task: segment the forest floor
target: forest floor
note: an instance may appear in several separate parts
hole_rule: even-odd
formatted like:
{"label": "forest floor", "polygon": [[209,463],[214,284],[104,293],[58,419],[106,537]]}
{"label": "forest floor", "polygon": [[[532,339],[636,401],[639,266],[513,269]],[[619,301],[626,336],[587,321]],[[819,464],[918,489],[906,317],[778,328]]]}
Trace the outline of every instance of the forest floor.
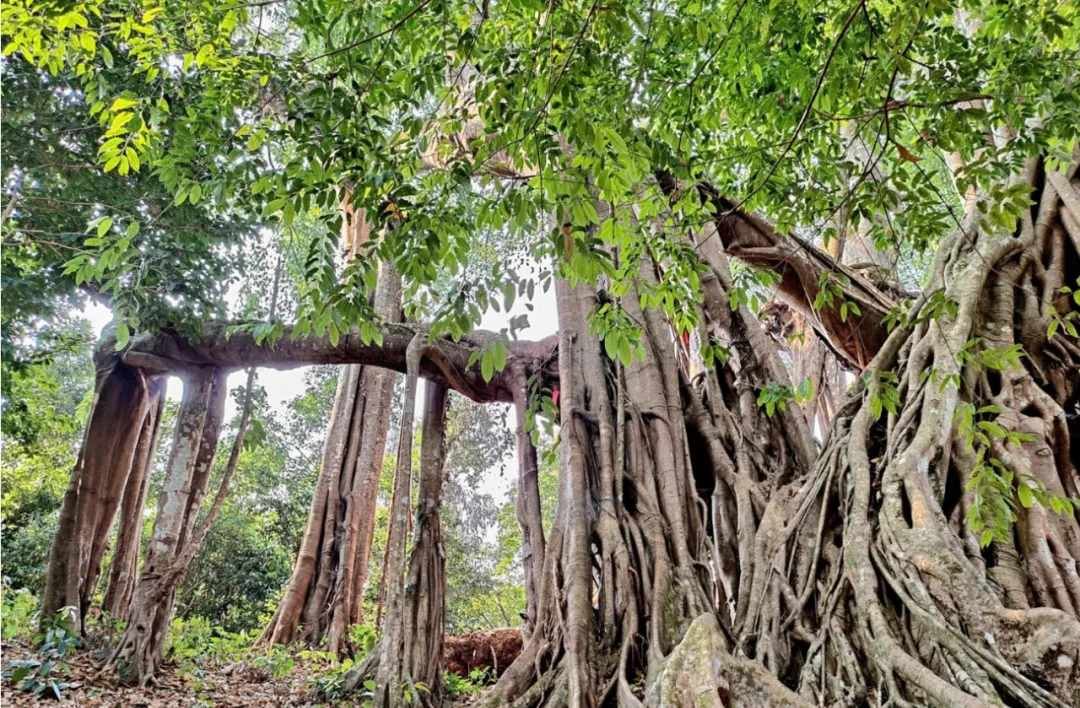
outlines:
{"label": "forest floor", "polygon": [[[284,678],[276,679],[267,671],[244,661],[226,665],[207,664],[203,667],[181,667],[172,662],[166,662],[155,685],[144,687],[126,687],[119,685],[114,676],[100,675],[103,656],[92,650],[75,652],[67,662],[69,674],[61,674],[56,678],[72,685],[64,693],[64,703],[76,706],[124,706],[154,708],[213,706],[220,708],[246,708],[250,706],[307,706],[330,705],[311,700],[310,688],[312,675],[299,664]],[[57,702],[19,691],[9,680],[5,680],[0,695],[0,703],[6,708],[16,708]],[[2,659],[5,666],[9,661],[37,658],[27,641],[15,640],[2,643]]]}
{"label": "forest floor", "polygon": [[[70,686],[62,688],[63,704],[77,706],[113,706],[161,708],[204,706],[218,708],[246,708],[256,706],[311,706],[356,705],[354,701],[329,702],[317,700],[313,690],[316,680],[328,673],[326,661],[320,658],[306,659],[302,652],[293,658],[289,672],[276,678],[270,669],[259,665],[257,658],[224,663],[204,660],[182,663],[166,660],[154,685],[143,687],[121,686],[114,676],[100,671],[107,651],[91,646],[73,653],[61,666],[53,670],[51,677]],[[467,676],[478,669],[487,677],[503,670],[515,659],[521,648],[521,634],[515,629],[498,629],[447,638],[447,669]],[[55,700],[20,691],[10,679],[4,679],[0,695],[0,704],[5,708],[21,708],[46,704],[59,705]],[[13,661],[39,659],[26,638],[14,638],[0,642],[0,663],[6,667]],[[453,702],[459,707],[472,702],[482,690],[481,686],[465,681],[467,690]]]}

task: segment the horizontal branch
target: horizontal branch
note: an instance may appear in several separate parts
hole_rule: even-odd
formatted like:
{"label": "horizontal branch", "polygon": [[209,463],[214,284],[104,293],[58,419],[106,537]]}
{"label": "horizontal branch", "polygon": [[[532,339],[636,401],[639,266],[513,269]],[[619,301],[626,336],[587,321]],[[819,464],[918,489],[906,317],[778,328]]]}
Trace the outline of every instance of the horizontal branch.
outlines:
{"label": "horizontal branch", "polygon": [[[867,365],[880,348],[888,334],[882,321],[896,304],[894,298],[853,269],[836,262],[830,255],[814,245],[792,234],[782,235],[763,219],[743,211],[708,185],[701,185],[700,189],[717,214],[715,221],[718,235],[728,256],[746,263],[766,268],[778,274],[781,279],[777,289],[778,295],[802,316],[852,365],[861,369]],[[831,279],[830,286],[839,289],[841,296],[833,305],[815,309],[814,302],[822,288],[823,274],[838,276]],[[854,302],[858,307],[859,315],[842,313],[841,302]]]}
{"label": "horizontal branch", "polygon": [[[210,367],[228,370],[254,367],[288,369],[300,366],[358,364],[376,366],[404,373],[406,368],[406,349],[415,335],[424,331],[423,325],[388,323],[381,326],[382,344],[364,344],[357,328],[341,335],[335,346],[327,336],[308,335],[292,338],[293,326],[286,326],[284,335],[272,345],[265,343],[257,344],[252,334],[245,332],[228,333],[235,323],[211,322],[204,325],[201,336],[191,340],[171,329],[134,336],[122,360],[129,366],[184,376],[196,368]],[[475,331],[456,342],[448,338],[437,338],[425,347],[421,367],[421,376],[440,382],[477,402],[513,402],[514,366],[519,364],[529,373],[540,372],[546,376],[553,364],[557,338],[552,337],[539,341],[513,340],[507,350],[507,365],[489,381],[484,381],[479,363],[469,364],[471,356],[497,335],[491,332]]]}

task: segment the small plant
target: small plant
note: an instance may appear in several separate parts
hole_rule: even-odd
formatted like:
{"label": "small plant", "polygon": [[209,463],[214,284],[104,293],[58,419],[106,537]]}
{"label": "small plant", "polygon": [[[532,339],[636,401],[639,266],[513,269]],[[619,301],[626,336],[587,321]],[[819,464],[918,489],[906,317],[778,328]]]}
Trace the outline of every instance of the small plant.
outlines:
{"label": "small plant", "polygon": [[181,664],[205,660],[225,663],[241,659],[246,656],[254,638],[250,632],[233,633],[212,625],[207,619],[198,617],[184,618],[176,617],[171,624],[167,652],[169,657]]}
{"label": "small plant", "polygon": [[42,632],[35,637],[35,643],[40,642],[36,658],[10,661],[3,669],[2,676],[18,685],[20,691],[40,696],[62,699],[65,690],[77,686],[60,677],[70,676],[70,671],[66,659],[69,653],[80,646],[73,622],[74,615],[73,608],[63,608],[55,617],[46,622]]}
{"label": "small plant", "polygon": [[469,678],[470,681],[479,686],[485,686],[492,682],[493,678],[489,667],[476,667],[470,671]]}
{"label": "small plant", "polygon": [[479,695],[485,686],[492,682],[492,677],[487,667],[477,667],[472,670],[466,678],[455,673],[444,673],[444,691],[448,699],[453,700],[458,697]]}
{"label": "small plant", "polygon": [[364,656],[374,647],[378,637],[378,632],[371,624],[356,624],[349,627],[348,636],[348,641],[355,649],[358,656]]}
{"label": "small plant", "polygon": [[773,417],[777,410],[786,410],[789,401],[793,400],[801,406],[813,398],[813,382],[809,378],[804,380],[794,389],[790,386],[770,381],[760,390],[757,402],[758,407],[764,407],[769,418]]}
{"label": "small plant", "polygon": [[[322,699],[329,701],[333,701],[343,697],[342,693],[345,675],[354,663],[352,659],[346,659],[337,666],[331,668],[316,680],[313,687],[316,694]],[[363,685],[365,693],[360,696],[360,700],[370,699],[374,694],[375,685],[373,681],[365,681]]]}
{"label": "small plant", "polygon": [[[1079,335],[1075,322],[1080,321],[1080,311],[1070,310],[1063,315],[1058,313],[1056,307],[1051,307],[1051,319],[1047,331],[1047,339],[1051,341],[1060,327],[1068,335],[1075,338]],[[1080,307],[1080,278],[1077,278],[1077,289],[1066,286],[1059,289],[1059,293],[1063,295],[1069,295],[1076,305]]]}
{"label": "small plant", "polygon": [[473,682],[467,677],[463,677],[455,673],[446,673],[444,676],[444,689],[447,699],[454,700],[464,696],[474,696],[480,693],[481,687]]}
{"label": "small plant", "polygon": [[274,679],[281,679],[290,674],[295,666],[295,658],[287,648],[277,645],[252,659],[251,663],[255,668],[267,670]]}

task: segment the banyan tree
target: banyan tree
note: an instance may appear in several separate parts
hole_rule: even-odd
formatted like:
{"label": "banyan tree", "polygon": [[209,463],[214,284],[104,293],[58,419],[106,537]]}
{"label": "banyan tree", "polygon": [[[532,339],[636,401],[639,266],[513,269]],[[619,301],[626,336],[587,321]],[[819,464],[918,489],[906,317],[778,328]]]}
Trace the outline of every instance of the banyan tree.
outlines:
{"label": "banyan tree", "polygon": [[[224,376],[232,370],[339,364],[341,374],[306,531],[288,587],[260,641],[317,643],[346,654],[367,581],[378,477],[391,424],[400,426],[384,574],[386,611],[378,644],[345,677],[346,690],[370,690],[375,705],[440,704],[445,595],[440,519],[448,392],[515,406],[526,606],[522,653],[481,700],[488,706],[958,705],[1069,706],[1080,702],[1080,423],[1080,147],[1080,14],[1068,3],[1003,0],[994,3],[522,2],[421,1],[416,4],[283,0],[256,4],[180,2],[137,12],[107,3],[14,4],[4,38],[14,61],[79,73],[90,110],[101,118],[103,170],[150,171],[182,202],[263,218],[305,233],[304,249],[285,252],[297,308],[288,318],[200,321],[193,327],[140,315],[140,298],[116,297],[117,324],[99,345],[97,391],[52,550],[45,608],[89,610],[114,520],[120,518],[106,605],[129,623],[111,662],[129,682],[149,681],[159,665],[177,586],[228,485],[200,515],[221,426]],[[111,293],[139,287],[139,215],[104,215],[68,272]],[[148,461],[160,431],[163,376],[185,380],[153,537],[141,567],[128,520],[144,504]],[[534,437],[545,420],[556,427],[558,504],[541,509]],[[149,86],[114,94],[102,72],[119,57],[147,76]],[[526,319],[549,319],[553,335],[535,342],[517,336]],[[402,375],[406,393],[399,421],[389,421],[393,381]],[[499,332],[476,328],[489,312],[506,314]]]}

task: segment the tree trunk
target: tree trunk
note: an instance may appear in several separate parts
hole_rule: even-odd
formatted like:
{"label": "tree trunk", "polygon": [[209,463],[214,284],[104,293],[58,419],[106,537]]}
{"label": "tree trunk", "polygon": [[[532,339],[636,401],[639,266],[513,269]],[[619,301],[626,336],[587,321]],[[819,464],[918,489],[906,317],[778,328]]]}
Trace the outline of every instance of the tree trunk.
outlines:
{"label": "tree trunk", "polygon": [[51,618],[63,607],[73,608],[76,626],[83,628],[114,519],[137,456],[137,451],[150,415],[154,415],[163,394],[163,386],[144,371],[123,365],[119,355],[107,344],[95,352],[97,379],[90,417],[79,454],[62,504],[58,527],[51,549],[41,612],[42,618]]}
{"label": "tree trunk", "polygon": [[[596,706],[610,699],[626,705],[641,704],[631,685],[645,666],[652,677],[698,617],[713,616],[729,627],[728,600],[748,593],[723,561],[753,563],[753,523],[764,503],[740,477],[768,480],[796,474],[812,449],[808,440],[793,446],[785,439],[791,430],[759,413],[750,392],[710,370],[704,374],[713,399],[683,399],[692,389],[676,358],[672,330],[661,313],[640,309],[636,292],[621,299],[628,317],[641,324],[646,360],[633,362],[627,369],[607,358],[588,328],[588,317],[598,305],[598,293],[585,283],[573,288],[562,280],[556,285],[560,319],[560,493],[542,572],[536,629],[519,657],[493,689],[490,702],[509,700],[527,704]],[[747,375],[768,362],[767,351],[747,362],[736,349],[728,366]],[[646,256],[639,265],[643,288],[657,283],[657,267]],[[725,298],[719,326],[730,327],[733,320]],[[734,649],[718,633],[715,640],[728,654]],[[757,429],[752,445],[742,431]],[[684,421],[699,418],[693,427]]]}
{"label": "tree trunk", "polygon": [[[338,652],[344,648],[349,625],[362,622],[362,596],[370,558],[379,483],[389,424],[395,374],[389,370],[372,366],[350,365],[343,367],[324,446],[323,458],[304,536],[289,585],[260,642],[285,643],[300,639],[314,644],[326,638],[328,651]],[[394,321],[401,315],[401,278],[391,266],[382,269],[374,307],[385,320]]]}
{"label": "tree trunk", "polygon": [[516,420],[515,428],[519,482],[516,515],[522,531],[522,546],[521,550],[523,577],[526,596],[526,610],[522,630],[527,639],[536,623],[538,612],[540,574],[544,566],[545,544],[538,476],[537,452],[526,426],[528,414],[528,394],[527,379],[523,366],[519,364],[516,371],[517,381],[514,392],[514,401]]}
{"label": "tree trunk", "polygon": [[429,384],[426,388],[421,450],[419,492],[415,513],[416,524],[407,575],[404,582],[403,611],[403,679],[426,705],[441,706],[445,623],[445,555],[442,541],[441,514],[442,492],[446,446],[445,436],[448,390],[441,384]]}
{"label": "tree trunk", "polygon": [[[981,213],[974,209],[958,233],[941,243],[932,280],[902,326],[895,330],[839,411],[829,442],[812,474],[791,494],[773,497],[777,515],[789,521],[761,552],[773,561],[754,577],[763,597],[741,627],[749,652],[813,701],[827,703],[858,694],[863,700],[964,705],[1071,705],[1080,697],[1077,668],[1080,651],[1076,572],[1080,535],[1074,516],[1045,508],[1063,503],[1058,495],[1076,496],[1076,472],[1065,410],[1076,408],[1078,348],[1064,337],[1047,341],[1047,325],[1055,313],[1068,307],[1058,290],[1080,274],[1076,241],[1070,250],[1069,217],[1051,183],[1062,181],[1032,163],[1015,180],[1032,185],[1035,205],[1012,232],[981,223]],[[999,358],[1018,343],[1027,356]],[[934,302],[950,302],[951,307],[934,314]],[[794,571],[802,557],[810,570]],[[1031,436],[1009,441],[1010,432]]]}
{"label": "tree trunk", "polygon": [[185,380],[184,393],[146,560],[128,610],[128,621],[123,635],[108,663],[117,670],[124,683],[142,685],[153,679],[163,657],[168,626],[171,618],[177,588],[186,567],[177,561],[182,557],[192,533],[212,464],[224,409],[226,393],[225,375],[221,372],[207,371],[191,375]]}
{"label": "tree trunk", "polygon": [[365,660],[349,671],[344,680],[344,690],[351,693],[365,680],[374,679],[377,686],[373,700],[375,706],[400,705],[405,650],[404,635],[404,576],[406,561],[406,537],[411,495],[413,426],[419,367],[427,336],[421,332],[415,335],[408,348],[405,396],[401,417],[392,502],[389,511],[389,524],[392,532],[388,537],[384,577],[387,594],[387,616],[383,627],[382,638]]}
{"label": "tree trunk", "polygon": [[[707,232],[698,247],[711,272],[702,278],[707,333],[733,345],[729,362],[692,379],[674,366],[672,339],[654,314],[636,309],[637,295],[623,297],[625,311],[645,329],[647,359],[622,372],[584,332],[598,296],[585,285],[560,284],[560,501],[548,545],[536,631],[486,701],[551,706],[897,704],[1067,706],[1080,699],[1080,586],[1076,572],[1080,531],[1065,498],[1077,498],[1078,477],[1074,461],[1080,354],[1074,339],[1059,335],[1047,341],[1048,323],[1068,311],[1066,286],[1080,277],[1080,224],[1075,179],[1032,165],[1020,178],[1032,185],[1036,204],[1014,233],[980,226],[978,210],[940,249],[931,283],[837,408],[824,451],[816,455],[801,416],[763,416],[754,390],[781,373],[756,321],[717,306],[728,284],[721,252],[710,252]],[[655,282],[645,261],[640,282]],[[1027,355],[1004,356],[1017,343]],[[630,686],[645,677],[644,693]]]}
{"label": "tree trunk", "polygon": [[426,391],[420,461],[420,487],[415,511],[416,528],[406,573],[406,540],[411,496],[413,424],[417,375],[427,336],[419,333],[410,349],[405,403],[402,415],[384,576],[386,595],[386,612],[381,641],[365,660],[349,671],[344,680],[345,692],[354,691],[364,680],[373,679],[376,685],[372,705],[379,706],[441,705],[443,653],[445,622],[445,558],[442,545],[440,512],[445,454],[445,431],[448,391],[442,384],[428,384]]}
{"label": "tree trunk", "polygon": [[143,527],[143,516],[146,503],[165,404],[164,388],[166,381],[161,379],[152,384],[160,389],[150,394],[157,402],[144,421],[129,480],[125,488],[118,525],[116,546],[110,566],[109,584],[101,608],[115,619],[126,620],[127,610],[137,580]]}

